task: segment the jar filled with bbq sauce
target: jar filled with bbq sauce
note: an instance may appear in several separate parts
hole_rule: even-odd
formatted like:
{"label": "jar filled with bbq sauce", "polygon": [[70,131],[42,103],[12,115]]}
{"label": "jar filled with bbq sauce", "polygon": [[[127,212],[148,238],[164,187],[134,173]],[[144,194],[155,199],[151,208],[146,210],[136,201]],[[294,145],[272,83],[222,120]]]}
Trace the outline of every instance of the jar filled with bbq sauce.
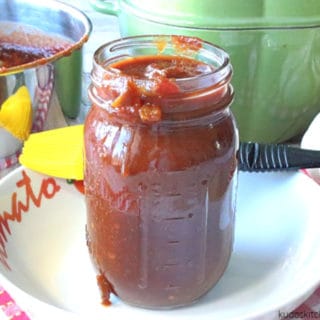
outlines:
{"label": "jar filled with bbq sauce", "polygon": [[169,308],[191,304],[211,289],[221,277],[227,267],[233,245],[234,233],[238,135],[233,115],[230,110],[233,94],[231,84],[232,68],[227,54],[221,49],[200,39],[180,36],[139,36],[120,39],[100,47],[95,53],[89,94],[92,105],[85,122],[85,181],[87,213],[87,242],[90,254],[97,271],[97,277],[104,304],[110,304],[109,297],[112,292],[126,303],[145,308]]}

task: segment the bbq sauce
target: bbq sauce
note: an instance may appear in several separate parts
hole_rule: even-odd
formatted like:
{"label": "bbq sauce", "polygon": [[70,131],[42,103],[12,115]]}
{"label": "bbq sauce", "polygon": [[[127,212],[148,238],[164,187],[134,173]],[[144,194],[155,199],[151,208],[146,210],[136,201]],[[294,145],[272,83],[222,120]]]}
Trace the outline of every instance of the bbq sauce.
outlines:
{"label": "bbq sauce", "polygon": [[234,219],[237,170],[236,152],[238,145],[238,137],[235,122],[229,108],[233,94],[230,84],[231,72],[225,72],[219,77],[221,68],[189,56],[160,54],[154,55],[144,55],[122,58],[107,63],[105,54],[95,55],[96,63],[92,75],[92,84],[89,90],[92,105],[85,123],[85,187],[87,211],[87,240],[89,251],[96,269],[103,302],[109,304],[109,294],[113,293],[129,304],[150,308],[165,308],[181,306],[192,303],[213,287],[225,271],[232,251],[234,232]]}

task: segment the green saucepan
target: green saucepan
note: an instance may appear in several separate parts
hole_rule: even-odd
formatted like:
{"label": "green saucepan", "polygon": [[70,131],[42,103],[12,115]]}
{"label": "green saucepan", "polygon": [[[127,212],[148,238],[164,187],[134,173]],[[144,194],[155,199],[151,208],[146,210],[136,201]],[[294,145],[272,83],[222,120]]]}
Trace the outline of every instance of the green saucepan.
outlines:
{"label": "green saucepan", "polygon": [[320,0],[314,0],[159,0],[117,0],[111,1],[91,0],[91,4],[97,11],[118,16],[121,36],[144,34],[177,34],[197,36],[221,46],[229,53],[234,69],[233,83],[236,95],[232,108],[238,123],[241,141],[274,142],[282,142],[302,134],[316,114],[320,111]]}

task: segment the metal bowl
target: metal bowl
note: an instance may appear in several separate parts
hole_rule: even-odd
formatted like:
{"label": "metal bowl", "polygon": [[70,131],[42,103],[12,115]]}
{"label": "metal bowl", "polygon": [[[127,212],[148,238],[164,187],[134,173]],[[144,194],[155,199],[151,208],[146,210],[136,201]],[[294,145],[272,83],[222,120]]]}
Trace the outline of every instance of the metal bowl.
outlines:
{"label": "metal bowl", "polygon": [[[58,1],[50,0],[41,2],[36,0],[0,0],[0,34],[14,32],[18,25],[27,25],[35,28],[48,36],[54,35],[71,41],[70,46],[47,58],[8,68],[0,71],[0,109],[3,102],[14,93],[23,85],[27,86],[32,102],[33,123],[31,131],[35,132],[68,125],[69,121],[75,119],[79,116],[81,100],[83,44],[88,40],[92,27],[90,20],[84,13],[73,7]],[[2,170],[17,162],[17,156],[23,142],[11,137],[5,129],[0,127],[0,175]]]}

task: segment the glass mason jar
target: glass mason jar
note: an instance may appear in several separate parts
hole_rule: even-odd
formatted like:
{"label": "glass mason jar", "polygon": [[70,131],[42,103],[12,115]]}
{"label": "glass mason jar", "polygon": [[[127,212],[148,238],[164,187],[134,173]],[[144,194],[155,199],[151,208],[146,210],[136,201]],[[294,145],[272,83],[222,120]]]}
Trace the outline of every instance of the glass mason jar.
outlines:
{"label": "glass mason jar", "polygon": [[85,181],[87,213],[87,241],[90,253],[98,274],[97,278],[104,303],[109,303],[109,294],[113,293],[125,302],[133,305],[150,308],[166,308],[186,305],[192,303],[212,288],[225,271],[232,251],[234,233],[235,195],[236,191],[238,134],[233,116],[229,108],[233,97],[233,92],[230,82],[232,70],[228,56],[222,49],[199,39],[179,36],[139,36],[120,39],[100,47],[95,53],[89,97],[93,103],[85,122]]}

